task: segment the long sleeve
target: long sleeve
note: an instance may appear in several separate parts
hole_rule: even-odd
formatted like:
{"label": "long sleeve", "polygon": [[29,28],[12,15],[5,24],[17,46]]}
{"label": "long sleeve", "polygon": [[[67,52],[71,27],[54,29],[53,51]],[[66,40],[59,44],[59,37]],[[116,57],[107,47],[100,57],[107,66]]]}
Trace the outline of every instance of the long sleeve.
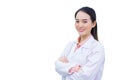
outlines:
{"label": "long sleeve", "polygon": [[[103,46],[100,45],[95,48],[93,49],[95,50],[92,50],[91,54],[88,55],[87,59],[87,63],[83,66],[82,66],[80,71],[78,72],[73,73],[72,75],[68,75],[66,79],[67,80],[101,80],[101,76],[102,74],[104,62],[105,59],[104,50]],[[101,73],[100,75],[97,75],[97,73]]]}
{"label": "long sleeve", "polygon": [[[56,73],[57,71],[60,75],[64,76],[68,75],[68,71],[72,66],[73,68],[74,64],[70,62],[68,63],[64,63],[58,60],[56,60],[55,63],[55,67]],[[62,53],[62,55],[60,57],[69,55],[72,47],[74,43],[75,42],[70,42],[70,44],[69,42]]]}
{"label": "long sleeve", "polygon": [[55,68],[58,73],[63,76],[66,76],[70,74],[68,72],[71,67],[75,66],[76,65],[69,62],[70,63],[64,63],[58,60],[56,60],[55,65],[56,67]]}

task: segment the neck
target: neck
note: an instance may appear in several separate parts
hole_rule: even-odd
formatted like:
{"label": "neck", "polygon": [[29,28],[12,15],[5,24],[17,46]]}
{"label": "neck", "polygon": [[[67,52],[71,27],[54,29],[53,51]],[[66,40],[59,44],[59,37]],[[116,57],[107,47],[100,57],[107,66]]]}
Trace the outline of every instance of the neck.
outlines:
{"label": "neck", "polygon": [[79,36],[78,41],[79,44],[83,44],[87,39],[88,41],[88,39],[91,35],[90,33],[89,35],[83,36]]}

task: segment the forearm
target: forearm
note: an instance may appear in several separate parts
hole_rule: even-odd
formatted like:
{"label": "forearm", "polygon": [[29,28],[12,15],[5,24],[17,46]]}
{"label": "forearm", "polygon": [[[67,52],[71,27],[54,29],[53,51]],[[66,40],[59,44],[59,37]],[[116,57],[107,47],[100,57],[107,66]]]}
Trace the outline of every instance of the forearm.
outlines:
{"label": "forearm", "polygon": [[79,65],[75,65],[75,66],[69,69],[69,74],[72,74],[79,71],[81,68],[81,66]]}
{"label": "forearm", "polygon": [[68,62],[69,63],[64,63],[59,60],[58,59],[55,63],[55,68],[56,70],[59,74],[64,76],[69,75],[69,71],[73,66],[74,68],[75,64]]}

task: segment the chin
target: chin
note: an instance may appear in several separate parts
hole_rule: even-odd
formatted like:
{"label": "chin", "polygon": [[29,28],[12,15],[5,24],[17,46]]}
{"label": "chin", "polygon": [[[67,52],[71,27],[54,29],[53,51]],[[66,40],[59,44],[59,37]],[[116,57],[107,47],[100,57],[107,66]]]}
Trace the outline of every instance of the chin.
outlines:
{"label": "chin", "polygon": [[79,32],[79,35],[83,36],[87,34],[84,33],[82,32]]}

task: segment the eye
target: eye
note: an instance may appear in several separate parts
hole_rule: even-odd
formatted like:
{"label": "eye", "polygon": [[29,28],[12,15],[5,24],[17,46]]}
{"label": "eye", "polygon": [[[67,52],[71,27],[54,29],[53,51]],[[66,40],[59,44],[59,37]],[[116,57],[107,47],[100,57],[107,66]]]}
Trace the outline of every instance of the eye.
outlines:
{"label": "eye", "polygon": [[86,23],[89,22],[85,20],[81,22]]}
{"label": "eye", "polygon": [[76,23],[79,23],[79,20],[76,20]]}

